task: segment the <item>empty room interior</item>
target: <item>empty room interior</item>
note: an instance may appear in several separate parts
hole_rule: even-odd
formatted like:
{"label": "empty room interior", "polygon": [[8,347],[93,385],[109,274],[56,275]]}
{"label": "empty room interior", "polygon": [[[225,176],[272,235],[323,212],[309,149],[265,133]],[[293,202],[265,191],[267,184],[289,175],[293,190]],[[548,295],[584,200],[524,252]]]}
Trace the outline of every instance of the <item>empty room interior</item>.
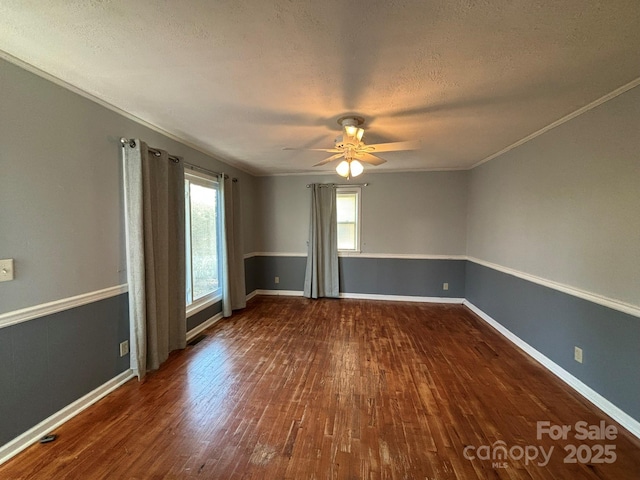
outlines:
{"label": "empty room interior", "polygon": [[110,2],[2,1],[0,12],[0,478],[431,479],[640,479],[640,3],[635,0],[587,1],[327,1]]}

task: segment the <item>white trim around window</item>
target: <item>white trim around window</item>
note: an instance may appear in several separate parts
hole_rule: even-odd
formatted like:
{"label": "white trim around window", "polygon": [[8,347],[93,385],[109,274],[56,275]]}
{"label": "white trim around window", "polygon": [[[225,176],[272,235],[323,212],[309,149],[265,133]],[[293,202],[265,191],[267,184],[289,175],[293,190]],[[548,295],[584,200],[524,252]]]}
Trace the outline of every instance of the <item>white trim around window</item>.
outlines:
{"label": "white trim around window", "polygon": [[186,316],[187,318],[196,314],[217,303],[218,302],[222,301],[222,295],[220,289],[217,291],[209,295],[204,296],[186,307]]}
{"label": "white trim around window", "polygon": [[216,194],[216,236],[218,275],[218,279],[220,279],[221,237],[220,212],[220,192],[218,179],[204,173],[195,172],[185,172],[185,224],[186,230],[185,247],[187,259],[186,260],[186,277],[187,297],[185,300],[187,317],[199,312],[214,304],[222,299],[222,289],[220,281],[218,284],[218,288],[198,298],[193,299],[192,258],[191,212],[190,185],[196,185],[215,190]]}

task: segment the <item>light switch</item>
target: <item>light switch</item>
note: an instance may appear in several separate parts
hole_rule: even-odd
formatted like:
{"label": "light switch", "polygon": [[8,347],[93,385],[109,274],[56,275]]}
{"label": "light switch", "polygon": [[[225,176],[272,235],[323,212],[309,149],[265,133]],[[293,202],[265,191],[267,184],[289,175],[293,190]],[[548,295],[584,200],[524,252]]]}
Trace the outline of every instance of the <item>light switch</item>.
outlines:
{"label": "light switch", "polygon": [[0,282],[5,281],[10,281],[14,279],[14,266],[13,268],[14,260],[12,259],[0,259]]}

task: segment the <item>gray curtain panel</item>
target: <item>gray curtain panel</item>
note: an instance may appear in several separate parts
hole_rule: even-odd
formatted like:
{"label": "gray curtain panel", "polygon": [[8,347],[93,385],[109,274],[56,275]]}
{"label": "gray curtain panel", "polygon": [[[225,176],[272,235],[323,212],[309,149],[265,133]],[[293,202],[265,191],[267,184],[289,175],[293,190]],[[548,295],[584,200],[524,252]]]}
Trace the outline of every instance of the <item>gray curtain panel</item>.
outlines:
{"label": "gray curtain panel", "polygon": [[223,176],[220,182],[220,188],[223,204],[222,212],[223,238],[222,246],[223,284],[223,314],[226,318],[231,315],[232,311],[246,307],[246,300],[243,246],[240,196],[239,183],[231,178]]}
{"label": "gray curtain panel", "polygon": [[334,298],[339,298],[339,283],[337,237],[337,221],[335,189],[331,186],[316,184],[312,184],[311,189],[312,197],[307,260],[304,289],[304,297],[311,298],[329,297]]}
{"label": "gray curtain panel", "polygon": [[147,371],[157,369],[167,359],[169,352],[186,347],[185,288],[185,233],[184,172],[182,162],[171,161],[167,152],[161,150],[159,155],[151,154],[146,143],[135,140],[135,148],[125,144],[124,166],[126,234],[127,238],[127,272],[129,291],[129,306],[131,330],[131,358],[132,368],[141,379]]}

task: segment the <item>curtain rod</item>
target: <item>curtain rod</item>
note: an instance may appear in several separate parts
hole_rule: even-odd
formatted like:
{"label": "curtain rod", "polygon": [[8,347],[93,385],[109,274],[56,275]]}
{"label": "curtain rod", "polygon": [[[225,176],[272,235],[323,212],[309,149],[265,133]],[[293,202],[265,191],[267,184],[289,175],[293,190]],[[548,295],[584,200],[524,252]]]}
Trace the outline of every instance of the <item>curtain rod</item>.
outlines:
{"label": "curtain rod", "polygon": [[[199,166],[191,164],[188,163],[183,161],[183,163],[184,167],[189,169],[191,170],[200,171],[204,173],[206,173],[213,176],[222,176],[223,174],[221,173],[215,172]],[[230,175],[224,174],[224,178],[228,180],[229,176]],[[238,181],[238,179],[236,178],[231,178],[234,183]]]}
{"label": "curtain rod", "polygon": [[[217,172],[195,165],[182,161],[183,166],[192,170],[198,170],[205,173],[215,176],[222,176],[224,173]],[[132,148],[136,148],[135,140],[122,137],[120,140],[123,147],[127,144]],[[156,156],[160,156],[161,152],[154,148],[147,146],[147,149],[151,152]],[[175,163],[180,163],[180,158],[169,154],[168,158]],[[232,181],[237,183],[238,179],[237,178],[233,178]],[[229,178],[229,175],[224,174],[225,179]]]}
{"label": "curtain rod", "polygon": [[[355,184],[336,184],[330,183],[332,184],[317,184],[321,187],[366,187],[370,184],[369,183]],[[310,188],[313,184],[308,184],[307,183],[306,188]]]}

